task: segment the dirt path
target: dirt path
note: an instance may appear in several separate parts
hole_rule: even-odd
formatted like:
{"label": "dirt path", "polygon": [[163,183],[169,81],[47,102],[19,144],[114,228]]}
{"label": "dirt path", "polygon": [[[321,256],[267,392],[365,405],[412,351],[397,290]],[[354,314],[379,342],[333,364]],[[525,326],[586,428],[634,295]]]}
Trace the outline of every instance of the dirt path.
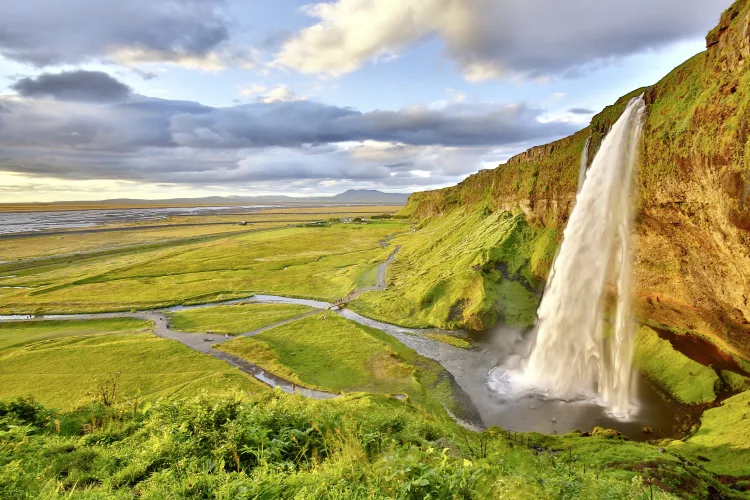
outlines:
{"label": "dirt path", "polygon": [[385,290],[387,286],[386,279],[386,274],[388,266],[392,263],[402,246],[397,246],[384,262],[377,266],[376,285],[356,289],[348,294],[346,298],[336,304],[339,305],[343,305],[354,300],[363,294],[367,292],[381,290],[379,291]]}

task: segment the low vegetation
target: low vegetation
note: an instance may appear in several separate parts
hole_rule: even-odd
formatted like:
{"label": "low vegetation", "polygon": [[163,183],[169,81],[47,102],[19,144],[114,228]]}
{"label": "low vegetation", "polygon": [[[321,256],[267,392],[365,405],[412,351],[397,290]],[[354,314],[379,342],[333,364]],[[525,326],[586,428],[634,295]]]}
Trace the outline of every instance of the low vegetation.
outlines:
{"label": "low vegetation", "polygon": [[449,498],[479,499],[490,498],[702,498],[734,495],[704,469],[671,453],[661,453],[653,446],[628,442],[605,434],[585,438],[574,436],[509,435],[496,427],[480,434],[466,431],[449,421],[425,414],[409,404],[384,396],[354,395],[331,401],[310,401],[299,397],[270,392],[261,395],[219,399],[202,397],[159,402],[136,411],[90,403],[70,412],[56,413],[26,399],[0,403],[0,497],[17,499],[56,498],[348,498],[396,498],[400,499]]}
{"label": "low vegetation", "polygon": [[716,399],[716,392],[722,382],[714,370],[690,359],[674,349],[668,340],[661,339],[655,331],[646,326],[640,326],[637,331],[636,348],[636,361],[641,372],[653,383],[680,402],[688,404],[696,404],[712,402]]}
{"label": "low vegetation", "polygon": [[193,309],[169,313],[168,315],[172,328],[179,331],[201,333],[210,331],[220,334],[237,335],[249,332],[313,311],[310,307],[293,304],[269,304],[251,303],[209,307]]}

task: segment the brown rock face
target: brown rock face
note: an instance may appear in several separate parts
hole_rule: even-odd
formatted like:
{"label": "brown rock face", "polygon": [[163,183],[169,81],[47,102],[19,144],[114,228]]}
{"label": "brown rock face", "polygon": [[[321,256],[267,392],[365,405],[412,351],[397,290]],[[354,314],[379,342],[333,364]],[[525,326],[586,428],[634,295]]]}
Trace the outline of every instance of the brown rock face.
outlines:
{"label": "brown rock face", "polygon": [[707,59],[715,70],[732,72],[743,70],[750,55],[750,13],[744,10],[744,2],[737,2],[724,13],[719,24],[706,38],[708,53]]}

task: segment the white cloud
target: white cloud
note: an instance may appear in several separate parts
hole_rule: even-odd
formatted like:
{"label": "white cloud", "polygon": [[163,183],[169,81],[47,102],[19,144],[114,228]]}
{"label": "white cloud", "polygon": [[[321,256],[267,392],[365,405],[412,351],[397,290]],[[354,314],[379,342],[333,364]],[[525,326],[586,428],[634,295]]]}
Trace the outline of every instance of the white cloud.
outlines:
{"label": "white cloud", "polygon": [[290,102],[302,100],[305,100],[305,98],[297,95],[297,94],[285,85],[282,85],[272,89],[258,97],[258,101],[263,103],[284,102]]}
{"label": "white cloud", "polygon": [[130,47],[118,49],[110,54],[110,58],[115,62],[124,66],[137,67],[141,65],[159,63],[177,66],[187,69],[193,69],[208,72],[219,72],[231,67],[252,70],[259,69],[261,61],[261,54],[257,49],[241,46],[226,44],[203,54],[196,54],[154,50]]}
{"label": "white cloud", "polygon": [[662,0],[658,2],[643,0],[580,0],[564,2],[557,0],[368,0],[336,0],[305,6],[301,11],[316,20],[315,24],[303,29],[284,43],[273,64],[307,73],[339,76],[359,69],[366,63],[392,59],[423,39],[437,37],[444,43],[446,55],[456,63],[467,81],[479,82],[517,75],[536,81],[550,81],[550,74],[571,75],[614,59],[670,44],[679,40],[703,35],[726,6],[727,0]]}

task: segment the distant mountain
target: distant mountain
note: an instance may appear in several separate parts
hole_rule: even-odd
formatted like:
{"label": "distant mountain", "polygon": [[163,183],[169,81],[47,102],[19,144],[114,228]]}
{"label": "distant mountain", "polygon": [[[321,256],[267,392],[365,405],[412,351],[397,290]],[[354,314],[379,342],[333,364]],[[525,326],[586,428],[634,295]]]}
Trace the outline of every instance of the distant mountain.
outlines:
{"label": "distant mountain", "polygon": [[[132,205],[138,204],[177,205],[201,205],[206,206],[270,204],[300,204],[304,205],[333,204],[393,205],[405,205],[410,194],[388,193],[375,190],[349,190],[332,196],[306,197],[294,197],[281,195],[253,196],[246,197],[240,196],[230,196],[226,197],[216,196],[197,198],[181,198],[158,200],[132,199],[114,199],[80,203],[83,205],[113,204]],[[76,202],[60,202],[52,204],[70,204]]]}
{"label": "distant mountain", "polygon": [[393,193],[386,193],[375,190],[348,190],[332,197],[332,200],[337,202],[358,203],[373,203],[389,205],[405,205],[408,200],[409,194]]}

